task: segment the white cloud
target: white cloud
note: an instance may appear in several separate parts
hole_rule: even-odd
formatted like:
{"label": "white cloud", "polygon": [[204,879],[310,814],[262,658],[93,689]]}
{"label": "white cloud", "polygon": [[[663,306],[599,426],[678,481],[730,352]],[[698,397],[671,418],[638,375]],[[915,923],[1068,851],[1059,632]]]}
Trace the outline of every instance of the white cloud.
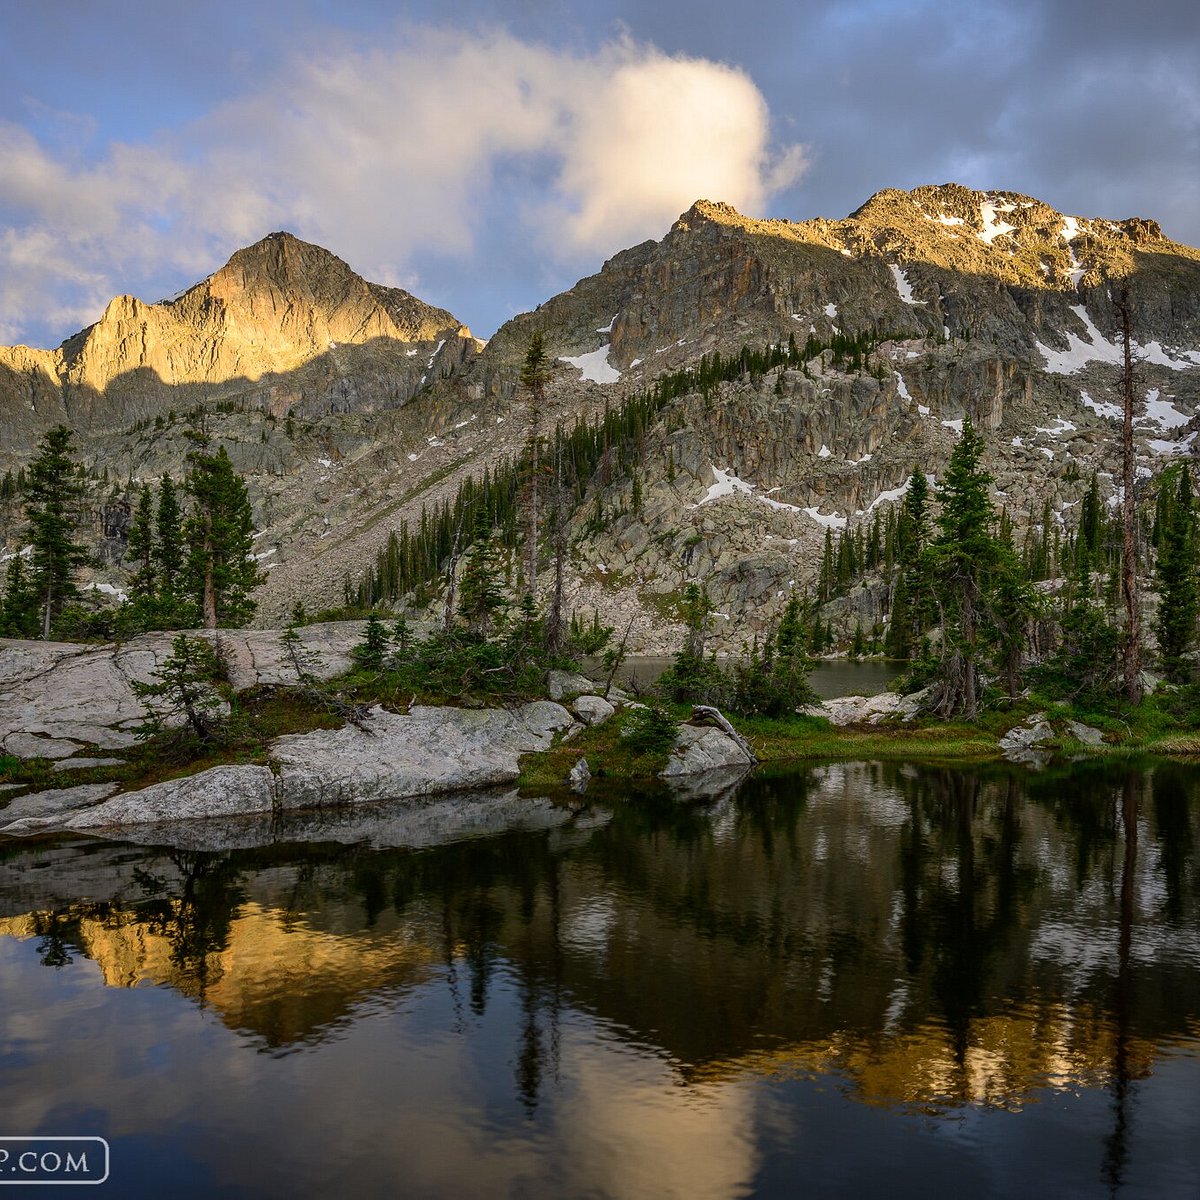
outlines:
{"label": "white cloud", "polygon": [[[17,125],[0,125],[0,326],[8,330],[68,322],[63,334],[96,317],[110,293],[141,290],[166,277],[199,277],[233,250],[281,226],[329,247],[383,283],[412,281],[414,256],[430,252],[468,256],[482,228],[501,221],[535,236],[542,250],[566,261],[662,234],[672,218],[701,196],[758,212],[772,192],[792,184],[804,169],[803,152],[795,145],[772,155],[767,103],[745,73],[712,61],[672,57],[625,39],[581,55],[520,41],[507,34],[467,35],[425,31],[396,45],[365,51],[342,47],[305,59],[184,128],[164,131],[152,145],[111,144],[95,159],[50,151]],[[514,202],[496,182],[504,172],[519,173],[534,195]]]}

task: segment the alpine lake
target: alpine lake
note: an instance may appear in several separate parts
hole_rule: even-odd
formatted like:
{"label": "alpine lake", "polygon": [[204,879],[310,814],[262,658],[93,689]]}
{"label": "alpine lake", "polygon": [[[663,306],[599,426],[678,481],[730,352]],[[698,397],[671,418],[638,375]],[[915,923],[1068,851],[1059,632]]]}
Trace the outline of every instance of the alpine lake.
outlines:
{"label": "alpine lake", "polygon": [[112,1172],[99,1194],[127,1197],[1102,1197],[1194,1198],[1200,1194],[1200,766],[1091,760],[1047,766],[814,763],[752,775],[722,792],[686,803],[653,789],[559,801],[475,796],[202,829],[166,844],[65,836],[0,842],[0,1134],[106,1137]]}

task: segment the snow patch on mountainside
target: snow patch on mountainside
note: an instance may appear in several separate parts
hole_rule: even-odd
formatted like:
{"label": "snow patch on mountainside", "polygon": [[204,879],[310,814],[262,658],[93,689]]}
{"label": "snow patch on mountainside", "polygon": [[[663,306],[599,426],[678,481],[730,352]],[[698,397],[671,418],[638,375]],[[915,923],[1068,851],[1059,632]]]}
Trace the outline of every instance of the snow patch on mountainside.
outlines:
{"label": "snow patch on mountainside", "polygon": [[[1090,362],[1101,362],[1123,367],[1124,361],[1123,347],[1118,343],[1108,341],[1094,324],[1084,305],[1070,305],[1071,311],[1077,315],[1084,326],[1087,342],[1071,331],[1064,332],[1068,342],[1067,350],[1055,350],[1039,342],[1035,344],[1044,359],[1046,372],[1054,374],[1071,374],[1081,369]],[[1136,359],[1140,362],[1163,366],[1173,370],[1186,370],[1200,362],[1200,355],[1193,351],[1182,351],[1183,361],[1167,354],[1159,342],[1151,341],[1144,346],[1134,343],[1131,348]]]}
{"label": "snow patch on mountainside", "polygon": [[899,267],[893,264],[888,264],[894,279],[898,294],[903,302],[910,305],[924,305],[928,302],[915,299],[910,283],[904,271]]}
{"label": "snow patch on mountainside", "polygon": [[992,201],[983,201],[980,206],[983,231],[975,235],[981,240],[990,246],[994,241],[998,237],[1014,231],[1016,227],[1006,223],[997,217],[997,213],[1014,211],[1015,205],[1011,204],[998,204]]}
{"label": "snow patch on mountainside", "polygon": [[560,360],[579,369],[583,380],[603,384],[617,383],[621,377],[620,371],[610,364],[608,357],[611,346],[605,345],[590,353],[577,356],[560,356]]}

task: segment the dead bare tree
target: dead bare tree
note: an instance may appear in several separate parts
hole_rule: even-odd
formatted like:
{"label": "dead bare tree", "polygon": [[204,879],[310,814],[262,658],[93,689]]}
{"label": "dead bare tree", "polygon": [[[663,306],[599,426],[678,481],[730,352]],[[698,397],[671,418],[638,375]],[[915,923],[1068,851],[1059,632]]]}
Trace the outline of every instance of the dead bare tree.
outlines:
{"label": "dead bare tree", "polygon": [[1133,438],[1134,395],[1130,301],[1128,284],[1122,284],[1115,304],[1121,319],[1123,347],[1123,409],[1122,476],[1123,485],[1121,587],[1126,613],[1125,635],[1122,650],[1124,688],[1127,700],[1132,705],[1141,700],[1139,610],[1136,568],[1135,464]]}
{"label": "dead bare tree", "polygon": [[530,471],[527,493],[528,528],[526,536],[528,561],[526,582],[529,594],[537,598],[537,567],[539,516],[541,417],[545,402],[545,389],[550,377],[550,366],[543,346],[541,332],[536,332],[532,335],[521,371],[520,382],[529,394],[530,429],[529,434]]}

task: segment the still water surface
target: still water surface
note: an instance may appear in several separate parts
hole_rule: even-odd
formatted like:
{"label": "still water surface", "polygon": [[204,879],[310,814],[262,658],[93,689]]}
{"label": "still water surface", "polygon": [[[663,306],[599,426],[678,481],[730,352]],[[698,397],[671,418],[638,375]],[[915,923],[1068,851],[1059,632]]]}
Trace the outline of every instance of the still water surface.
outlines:
{"label": "still water surface", "polygon": [[404,817],[355,829],[353,815],[320,841],[282,841],[235,850],[183,850],[86,839],[0,843],[0,1134],[103,1134],[113,1143],[113,1180],[99,1192],[123,1197],[479,1196],[594,1197],[869,1196],[1192,1197],[1200,1191],[1200,771],[1167,764],[1136,770],[1089,764],[1043,773],[847,763],[758,778],[705,806],[681,806],[656,795],[535,811],[524,830],[440,842],[453,828],[404,835]]}
{"label": "still water surface", "polygon": [[[890,682],[899,675],[905,664],[902,660],[878,659],[857,660],[841,658],[815,660],[809,674],[809,681],[817,695],[824,699],[849,695],[876,695],[886,690]],[[673,657],[633,656],[627,658],[618,670],[615,678],[618,685],[627,686],[632,683],[639,688],[648,688],[674,662]]]}

